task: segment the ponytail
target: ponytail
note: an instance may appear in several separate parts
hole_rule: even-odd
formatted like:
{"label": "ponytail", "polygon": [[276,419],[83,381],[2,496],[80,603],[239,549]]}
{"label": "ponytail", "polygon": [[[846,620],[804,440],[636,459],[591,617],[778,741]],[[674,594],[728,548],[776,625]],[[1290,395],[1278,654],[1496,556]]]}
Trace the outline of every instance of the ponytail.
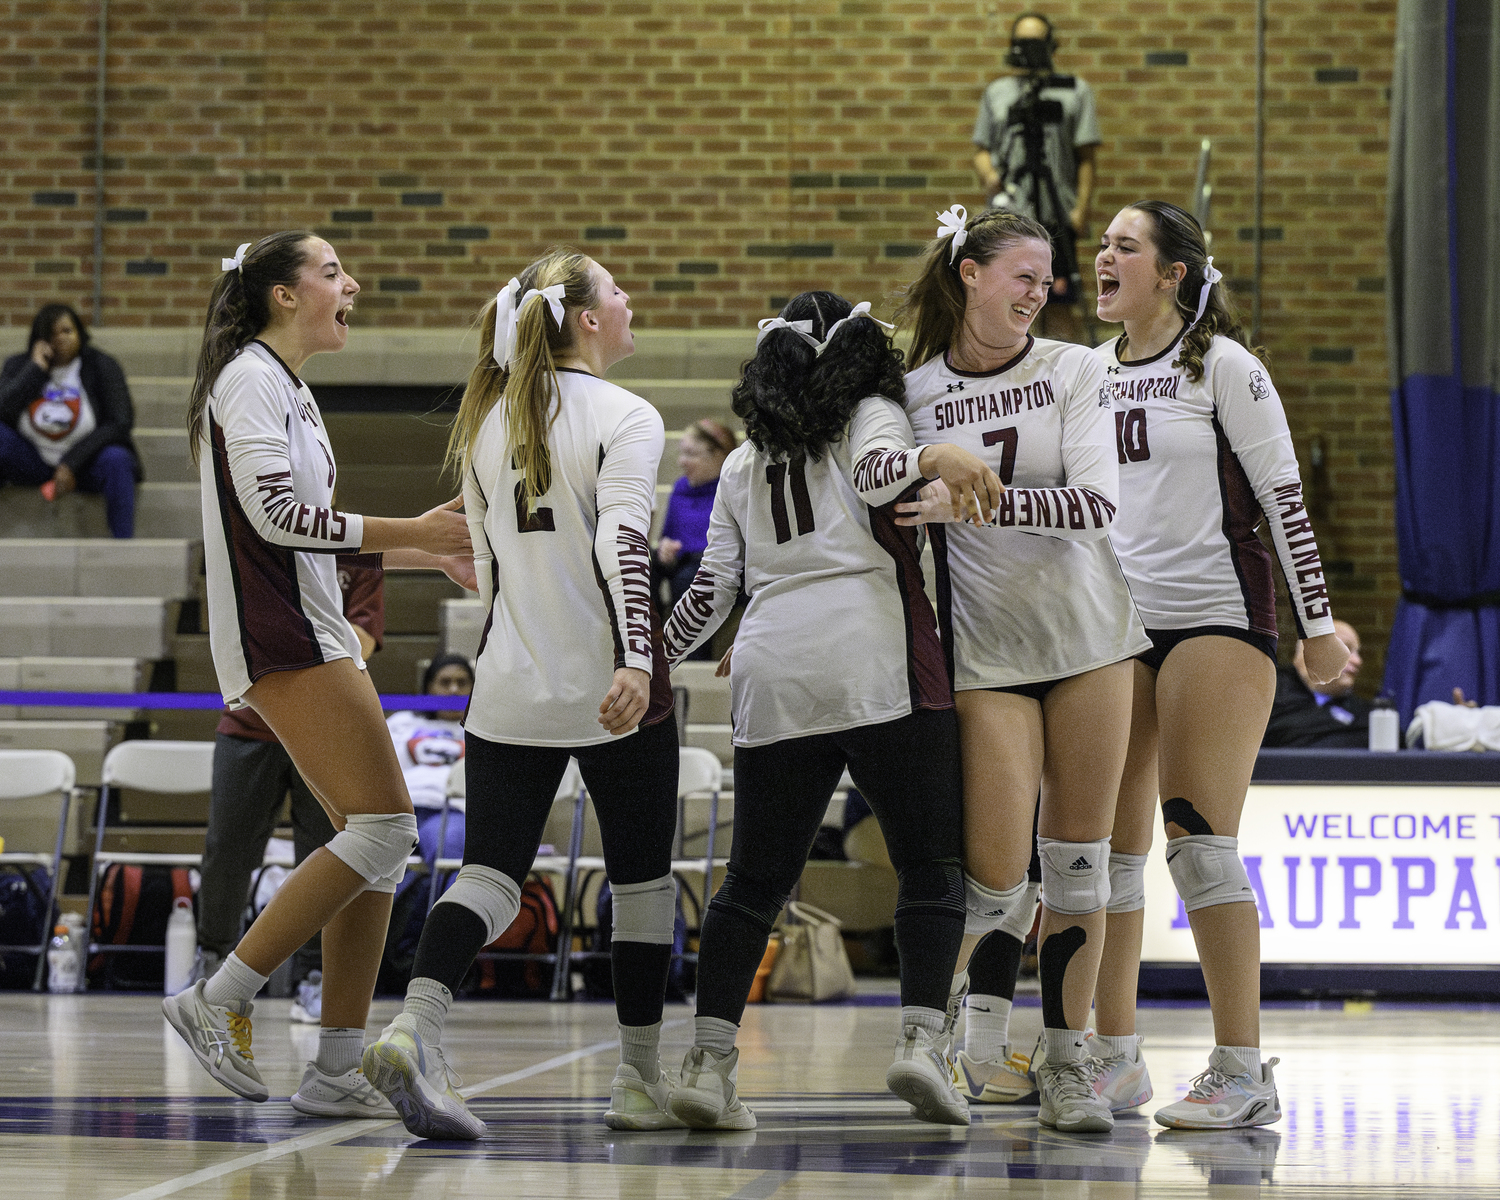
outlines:
{"label": "ponytail", "polygon": [[247,251],[238,269],[225,270],[214,284],[187,413],[190,452],[195,465],[200,457],[200,443],[209,394],[221,372],[237,354],[270,323],[269,293],[276,285],[294,287],[307,260],[306,243],[316,236],[306,231],[283,231],[262,239]]}

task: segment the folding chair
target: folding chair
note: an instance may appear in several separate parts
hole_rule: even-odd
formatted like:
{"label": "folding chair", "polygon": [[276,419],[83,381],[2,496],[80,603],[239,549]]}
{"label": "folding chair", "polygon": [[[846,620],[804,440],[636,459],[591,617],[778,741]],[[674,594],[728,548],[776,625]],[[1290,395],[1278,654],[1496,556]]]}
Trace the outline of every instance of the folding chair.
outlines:
{"label": "folding chair", "polygon": [[75,796],[75,766],[67,754],[54,750],[0,750],[0,810],[4,801],[19,801],[57,794],[62,798],[53,854],[17,850],[0,853],[0,865],[46,866],[50,874],[50,885],[40,941],[35,945],[0,945],[0,951],[18,951],[35,954],[37,959],[33,990],[41,991],[46,963],[46,952],[53,930],[61,879],[61,866],[70,809]]}
{"label": "folding chair", "polygon": [[[203,855],[103,850],[103,844],[112,791],[123,787],[168,794],[192,794],[211,790],[214,742],[208,741],[136,740],[120,743],[109,752],[103,763],[88,906],[91,939],[94,914],[101,880],[108,867],[115,864],[143,866],[200,867]],[[101,944],[90,940],[89,953],[165,951],[163,946]]]}

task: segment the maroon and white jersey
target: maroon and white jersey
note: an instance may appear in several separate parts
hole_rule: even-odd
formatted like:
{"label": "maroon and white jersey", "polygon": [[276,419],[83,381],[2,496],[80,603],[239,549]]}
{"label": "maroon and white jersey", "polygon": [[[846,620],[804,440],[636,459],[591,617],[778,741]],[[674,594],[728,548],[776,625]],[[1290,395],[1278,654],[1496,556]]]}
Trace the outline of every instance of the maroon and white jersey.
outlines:
{"label": "maroon and white jersey", "polygon": [[233,707],[254,681],[273,671],[303,668],[346,657],[363,667],[358,641],[344,614],[336,557],[358,551],[363,535],[362,517],[332,508],[337,472],[327,433],[311,391],[262,342],[252,341],[223,369],[209,391],[199,456],[211,649],[222,692]]}
{"label": "maroon and white jersey", "polygon": [[941,622],[956,691],[1003,687],[1064,678],[1132,657],[1150,646],[1108,536],[1116,517],[1118,478],[1111,414],[1101,396],[1103,365],[1085,348],[1057,341],[1029,339],[1025,349],[991,373],[977,374],[954,370],[940,354],[906,375],[906,409],[919,444],[953,443],[981,457],[1006,485],[994,527],[980,528],[967,524],[931,524]]}
{"label": "maroon and white jersey", "polygon": [[643,723],[651,724],[671,711],[671,692],[658,634],[653,635],[648,533],[664,433],[661,417],[646,400],[582,370],[562,369],[558,371],[559,398],[548,436],[552,475],[550,487],[528,511],[501,404],[495,406],[475,439],[464,489],[480,596],[489,611],[476,664],[475,686],[464,723],[468,731],[495,742],[583,747],[612,740],[598,721],[598,709],[619,666],[653,673],[652,704]]}
{"label": "maroon and white jersey", "polygon": [[731,674],[733,744],[748,747],[895,720],[919,708],[948,708],[952,702],[934,616],[923,590],[916,530],[896,527],[890,502],[923,484],[910,428],[899,406],[879,396],[861,401],[844,438],[831,444],[818,461],[774,461],[747,440],[724,462],[710,520],[708,543],[692,585],[674,608],[663,635],[673,665],[714,633],[731,610],[742,586],[751,597],[735,638]]}
{"label": "maroon and white jersey", "polygon": [[1115,340],[1094,350],[1106,368],[1106,391],[1114,413],[1122,502],[1111,535],[1143,619],[1151,629],[1177,629],[1214,623],[1275,635],[1277,628],[1270,556],[1254,529],[1265,518],[1290,592],[1300,638],[1333,632],[1328,592],[1313,531],[1303,501],[1298,468],[1282,404],[1262,362],[1232,339],[1215,335],[1203,360],[1203,376],[1194,383],[1174,363],[1178,342],[1147,361],[1120,363]]}

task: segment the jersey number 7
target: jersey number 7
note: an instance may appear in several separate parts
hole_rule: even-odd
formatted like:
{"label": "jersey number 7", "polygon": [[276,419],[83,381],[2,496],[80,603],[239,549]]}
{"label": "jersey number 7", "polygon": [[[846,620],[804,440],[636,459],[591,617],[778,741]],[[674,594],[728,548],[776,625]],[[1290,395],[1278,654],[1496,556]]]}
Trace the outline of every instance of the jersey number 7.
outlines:
{"label": "jersey number 7", "polygon": [[804,470],[804,460],[799,458],[791,463],[781,462],[767,465],[766,476],[769,485],[772,516],[778,545],[788,542],[792,537],[786,504],[785,483],[790,474],[793,507],[796,519],[798,536],[814,532],[815,522]]}
{"label": "jersey number 7", "polygon": [[997,444],[1002,444],[1001,461],[997,474],[1003,486],[1009,486],[1012,481],[1018,444],[1018,431],[1014,426],[1003,429],[990,431],[983,434],[983,445],[989,448]]}

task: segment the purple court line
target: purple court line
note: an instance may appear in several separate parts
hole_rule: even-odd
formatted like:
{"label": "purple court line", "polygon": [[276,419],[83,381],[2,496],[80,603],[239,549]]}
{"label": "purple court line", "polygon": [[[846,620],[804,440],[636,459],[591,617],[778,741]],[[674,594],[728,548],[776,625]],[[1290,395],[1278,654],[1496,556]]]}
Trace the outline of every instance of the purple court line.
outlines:
{"label": "purple court line", "polygon": [[[221,709],[224,705],[223,697],[217,693],[155,692],[76,692],[0,690],[0,706],[115,708],[150,709]],[[457,711],[467,704],[467,696],[382,694],[380,700],[384,711],[412,710],[419,711]]]}

